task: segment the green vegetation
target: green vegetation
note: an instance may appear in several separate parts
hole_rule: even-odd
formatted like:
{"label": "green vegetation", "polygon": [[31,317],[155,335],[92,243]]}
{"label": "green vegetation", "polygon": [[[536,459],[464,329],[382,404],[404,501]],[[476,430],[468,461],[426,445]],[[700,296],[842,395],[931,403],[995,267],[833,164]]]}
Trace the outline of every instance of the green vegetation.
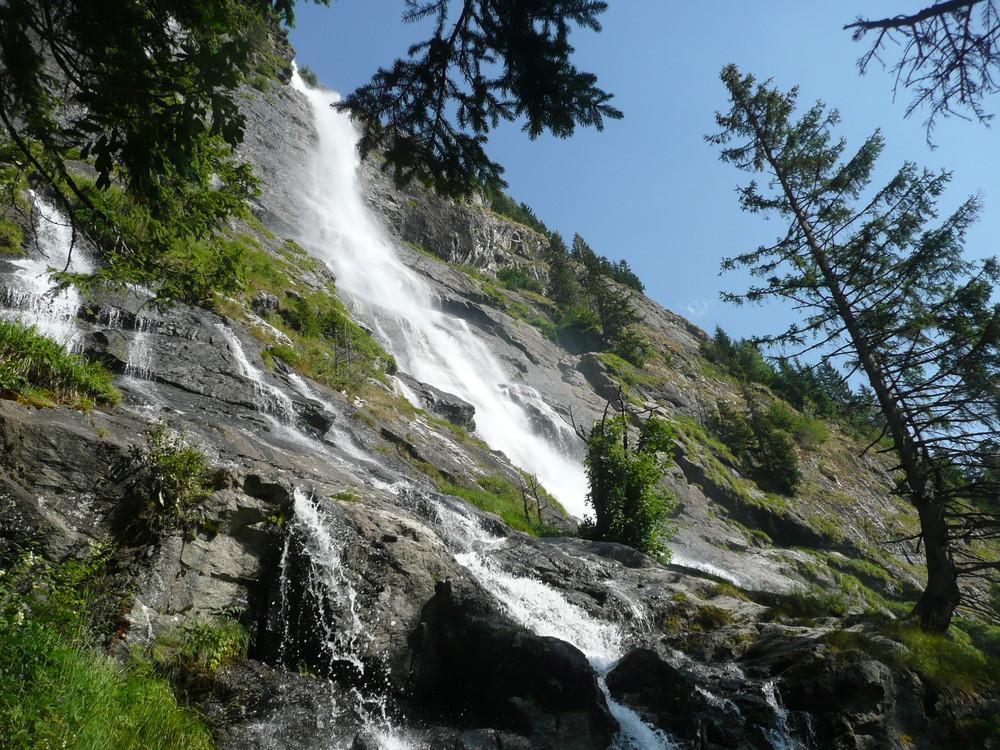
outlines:
{"label": "green vegetation", "polygon": [[526,479],[522,487],[516,486],[498,473],[478,478],[476,485],[460,485],[441,480],[437,482],[438,490],[444,494],[455,496],[463,499],[481,510],[496,514],[511,528],[537,536],[548,535],[557,532],[543,521],[540,507],[548,507],[563,512],[557,502],[543,490]]}
{"label": "green vegetation", "polygon": [[244,309],[253,305],[254,298],[261,293],[272,295],[278,302],[276,309],[260,311],[263,319],[287,338],[275,340],[273,335],[250,326],[251,330],[269,345],[263,356],[266,361],[278,358],[305,375],[338,390],[360,391],[370,377],[381,380],[396,370],[395,360],[382,349],[368,333],[354,322],[338,298],[332,281],[319,290],[308,287],[299,281],[302,271],[321,273],[318,262],[292,241],[286,241],[277,257],[251,245],[245,247],[242,257],[242,289],[238,297],[241,306],[226,302],[223,309],[235,318],[245,316]]}
{"label": "green vegetation", "polygon": [[0,735],[10,750],[41,750],[45,748],[145,748],[169,750],[209,750],[214,746],[209,732],[194,712],[178,704],[167,681],[157,676],[149,665],[135,659],[122,665],[105,656],[94,634],[107,632],[116,623],[108,622],[121,608],[120,600],[108,600],[108,591],[121,591],[104,577],[108,552],[99,550],[83,561],[70,561],[55,567],[28,553],[0,577]]}
{"label": "green vegetation", "polygon": [[250,636],[244,627],[234,619],[225,617],[213,622],[199,622],[159,635],[147,654],[147,658],[159,674],[165,676],[177,690],[190,697],[196,697],[209,686],[213,675],[220,667],[246,659],[250,645]]}
{"label": "green vegetation", "polygon": [[[983,558],[981,551],[1000,529],[1000,474],[995,470],[1000,417],[996,394],[1000,384],[1000,305],[994,297],[1000,273],[998,258],[968,259],[963,252],[967,234],[981,213],[981,197],[973,195],[942,219],[937,204],[952,176],[905,162],[883,186],[871,185],[887,141],[876,130],[852,154],[835,130],[840,115],[820,102],[798,113],[798,89],[780,90],[729,65],[720,74],[731,106],[716,116],[719,132],[707,138],[721,149],[721,159],[750,174],[738,193],[742,210],[779,219],[778,239],[724,260],[723,269],[747,269],[758,281],[743,293],[726,295],[733,303],[794,299],[800,314],[786,329],[763,340],[788,345],[860,372],[877,397],[879,418],[900,468],[896,492],[911,504],[926,564],[927,584],[914,609],[925,631],[946,632],[963,595],[960,579],[996,577],[1000,560]],[[832,231],[819,230],[837,216]]]}
{"label": "green vegetation", "polygon": [[[762,489],[788,495],[794,495],[801,481],[801,475],[791,437],[785,429],[796,424],[797,417],[785,407],[763,411],[757,408],[751,396],[749,413],[745,413],[725,402],[720,401],[717,405],[717,413],[713,420],[713,429],[734,455],[747,475],[751,476]],[[819,435],[811,434],[810,439],[818,439]],[[812,422],[802,422],[806,426]]]}
{"label": "green vegetation", "polygon": [[545,224],[539,219],[533,210],[528,204],[516,201],[497,187],[490,185],[484,191],[484,196],[491,210],[500,215],[514,222],[532,229],[540,234],[547,236],[549,231]]}
{"label": "green vegetation", "polygon": [[972,694],[991,691],[1000,686],[1000,661],[985,654],[969,642],[946,635],[925,632],[916,627],[896,622],[886,622],[879,625],[876,632],[895,641],[905,647],[900,650],[888,647],[884,642],[873,638],[866,632],[843,630],[830,632],[823,639],[835,650],[859,649],[891,665],[912,670],[939,690],[961,694]]}
{"label": "green vegetation", "polygon": [[95,403],[116,404],[120,398],[118,391],[111,385],[112,375],[99,364],[89,361],[83,356],[70,354],[58,343],[41,335],[33,328],[16,323],[0,321],[0,396],[7,398],[14,397],[32,404],[49,406],[60,403],[80,408],[88,408]]}
{"label": "green vegetation", "polygon": [[665,466],[658,453],[673,454],[673,433],[666,422],[653,416],[644,423],[635,447],[629,444],[625,411],[595,423],[588,438],[586,464],[590,489],[587,499],[596,517],[580,532],[594,539],[612,541],[629,545],[664,561],[670,560],[667,543],[673,532],[667,518],[674,505],[674,499],[668,490],[659,487]]}
{"label": "green vegetation", "polygon": [[117,469],[125,488],[125,507],[122,514],[127,514],[127,532],[141,539],[157,539],[167,530],[177,526],[188,528],[201,520],[200,507],[214,490],[214,475],[205,456],[181,435],[171,431],[164,423],[158,423],[143,433],[143,442],[130,445],[128,454]]}
{"label": "green vegetation", "polygon": [[801,412],[832,420],[837,420],[866,432],[880,427],[871,394],[863,389],[853,393],[844,377],[828,362],[824,361],[812,366],[803,365],[792,359],[779,358],[774,365],[766,359],[757,344],[747,339],[733,340],[718,326],[712,338],[701,342],[701,353],[708,361],[721,368],[743,385],[755,383],[767,386]]}
{"label": "green vegetation", "polygon": [[307,65],[303,65],[298,68],[299,75],[309,88],[318,88],[319,86],[318,75]]}
{"label": "green vegetation", "polygon": [[523,267],[515,266],[509,266],[498,271],[496,275],[498,280],[508,289],[515,290],[525,290],[537,293],[541,293],[543,289],[541,282],[533,276],[528,273]]}
{"label": "green vegetation", "polygon": [[[217,230],[222,219],[247,218],[246,198],[255,190],[255,180],[248,165],[238,165],[222,176],[224,186],[217,189],[206,187],[182,191],[151,206],[118,187],[98,189],[97,184],[80,180],[71,205],[74,218],[94,227],[88,232],[98,248],[102,264],[93,274],[64,276],[79,286],[139,284],[153,290],[162,304],[179,301],[211,308],[216,307],[218,295],[232,295],[242,287],[244,272],[244,256],[253,241],[248,238]],[[211,175],[204,175],[205,182],[211,181]]]}
{"label": "green vegetation", "polygon": [[557,340],[572,351],[607,349],[637,366],[641,366],[649,353],[649,345],[638,331],[639,317],[632,304],[633,292],[642,290],[642,285],[623,261],[614,264],[598,254],[578,235],[574,236],[572,252],[567,247],[559,234],[553,232],[550,236],[546,259],[549,265],[549,284],[546,292],[556,305]]}

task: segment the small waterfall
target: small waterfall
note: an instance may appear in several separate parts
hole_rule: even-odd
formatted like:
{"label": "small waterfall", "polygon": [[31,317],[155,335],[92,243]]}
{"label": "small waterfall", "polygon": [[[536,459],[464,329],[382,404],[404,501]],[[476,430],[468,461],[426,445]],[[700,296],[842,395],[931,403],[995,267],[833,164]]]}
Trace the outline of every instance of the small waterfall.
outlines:
{"label": "small waterfall", "polygon": [[288,395],[265,380],[263,371],[251,364],[241,342],[233,330],[224,324],[218,322],[217,327],[223,335],[241,370],[241,374],[251,382],[254,390],[254,402],[258,411],[277,420],[280,424],[294,428],[295,420],[295,414],[292,402]]}
{"label": "small waterfall", "polygon": [[[512,376],[462,318],[444,314],[428,283],[402,263],[382,228],[365,204],[358,176],[357,133],[348,116],[331,107],[340,97],[335,93],[307,88],[295,72],[292,85],[310,101],[319,138],[312,164],[312,184],[302,197],[309,219],[302,224],[300,242],[314,255],[331,266],[337,276],[339,288],[348,295],[355,311],[379,336],[403,369],[422,381],[462,398],[476,406],[477,433],[493,447],[501,450],[517,465],[540,478],[545,487],[574,515],[584,515],[587,481],[579,459],[583,448],[578,440],[553,439],[566,423],[548,407],[531,414],[521,399],[510,398]],[[553,423],[540,431],[535,424],[540,417]],[[520,396],[526,394],[526,386],[518,386]],[[539,397],[530,399],[537,405],[544,402]]]}
{"label": "small waterfall", "polygon": [[577,647],[586,657],[597,674],[599,685],[606,698],[609,709],[619,725],[620,733],[613,750],[668,750],[677,747],[662,731],[649,726],[632,710],[614,700],[604,679],[624,653],[624,637],[616,624],[596,620],[580,607],[570,602],[557,590],[539,581],[506,573],[489,557],[488,551],[506,544],[506,539],[492,535],[483,528],[476,519],[437,501],[434,505],[447,544],[453,549],[457,561],[467,569],[483,588],[491,593],[510,617],[538,635],[559,638]]}
{"label": "small waterfall", "polygon": [[136,316],[134,323],[135,334],[130,343],[125,368],[125,376],[141,380],[149,380],[152,375],[153,362],[149,336],[154,320],[140,316]]}
{"label": "small waterfall", "polygon": [[727,570],[713,564],[709,562],[695,559],[675,550],[671,550],[671,557],[670,562],[675,565],[697,571],[703,572],[724,580],[728,581],[734,585],[740,587],[744,585],[740,577]]}
{"label": "small waterfall", "polygon": [[[386,674],[372,673],[362,657],[362,647],[369,635],[360,615],[357,593],[342,562],[346,542],[337,533],[335,519],[307,494],[296,488],[294,492],[293,514],[290,518],[280,565],[280,597],[282,632],[280,651],[283,660],[308,659],[328,675],[348,675],[355,686],[350,689],[350,711],[357,716],[364,733],[373,738],[383,750],[407,750],[411,746],[401,734],[387,699]],[[334,707],[338,717],[343,712]]]}
{"label": "small waterfall", "polygon": [[792,737],[787,710],[781,703],[780,698],[775,681],[772,679],[765,682],[762,687],[763,696],[770,707],[775,711],[775,726],[766,730],[766,735],[774,750],[794,750],[799,746]]}
{"label": "small waterfall", "polygon": [[37,216],[36,231],[36,249],[39,257],[19,257],[8,261],[18,269],[9,277],[14,285],[6,289],[3,301],[4,310],[0,310],[0,317],[33,326],[43,335],[55,340],[69,350],[75,349],[79,336],[76,317],[81,304],[80,293],[72,286],[57,291],[58,286],[51,276],[51,270],[62,271],[70,260],[67,270],[74,273],[89,273],[94,269],[80,246],[73,247],[73,234],[69,221],[52,202],[33,191],[29,191]]}

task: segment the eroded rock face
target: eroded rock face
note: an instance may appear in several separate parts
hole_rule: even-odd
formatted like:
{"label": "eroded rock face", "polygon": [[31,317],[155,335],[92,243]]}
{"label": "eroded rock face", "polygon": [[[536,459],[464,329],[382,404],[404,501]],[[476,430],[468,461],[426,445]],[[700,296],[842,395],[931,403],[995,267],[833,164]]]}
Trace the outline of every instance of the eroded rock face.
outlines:
{"label": "eroded rock face", "polygon": [[411,687],[414,700],[431,710],[450,716],[462,716],[471,726],[487,726],[528,736],[535,747],[606,749],[617,731],[590,665],[580,651],[564,641],[538,636],[507,619],[483,594],[445,582],[438,585],[434,596],[423,609],[418,626],[409,638],[412,652]]}
{"label": "eroded rock face", "polygon": [[546,238],[528,227],[505,220],[476,202],[457,203],[446,200],[414,184],[401,189],[394,186],[390,177],[383,172],[374,158],[362,165],[362,173],[368,202],[385,221],[390,231],[403,240],[418,246],[448,262],[493,272],[505,267],[522,266],[532,275],[544,279],[544,272],[539,261],[548,243]]}
{"label": "eroded rock face", "polygon": [[426,410],[462,428],[471,433],[475,431],[475,407],[459,397],[422,382],[404,373],[397,375],[418,398]]}

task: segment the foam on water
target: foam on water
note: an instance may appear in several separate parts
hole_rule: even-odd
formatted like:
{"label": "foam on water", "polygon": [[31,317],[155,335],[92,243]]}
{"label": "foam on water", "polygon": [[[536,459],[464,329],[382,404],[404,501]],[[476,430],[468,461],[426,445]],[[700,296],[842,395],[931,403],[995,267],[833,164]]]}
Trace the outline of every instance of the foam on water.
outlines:
{"label": "foam on water", "polygon": [[624,639],[622,631],[616,624],[596,619],[582,608],[567,600],[561,592],[533,578],[514,575],[503,570],[489,553],[507,543],[506,539],[491,534],[472,516],[436,501],[435,508],[446,543],[454,550],[457,561],[464,566],[483,587],[492,594],[511,618],[536,634],[558,638],[574,645],[584,654],[597,674],[599,685],[606,698],[608,707],[621,728],[613,750],[667,750],[677,747],[665,733],[648,725],[632,710],[613,699],[604,679],[624,653]]}

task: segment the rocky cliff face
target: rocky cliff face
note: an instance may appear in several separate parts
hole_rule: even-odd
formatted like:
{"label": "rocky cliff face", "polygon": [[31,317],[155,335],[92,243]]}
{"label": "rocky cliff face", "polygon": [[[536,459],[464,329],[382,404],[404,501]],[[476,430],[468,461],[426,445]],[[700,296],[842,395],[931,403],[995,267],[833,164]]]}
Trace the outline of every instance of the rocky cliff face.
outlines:
{"label": "rocky cliff face", "polygon": [[[879,543],[907,528],[884,463],[857,457],[853,439],[839,432],[817,449],[800,451],[806,479],[799,497],[782,500],[758,490],[714,449],[701,424],[718,399],[739,400],[738,389],[699,356],[702,331],[648,299],[638,300],[645,332],[660,354],[644,373],[624,373],[596,352],[571,353],[552,342],[532,321],[547,315],[545,300],[492,286],[489,275],[515,265],[544,276],[543,238],[476,205],[455,205],[415,187],[399,190],[373,166],[364,167],[368,201],[400,242],[400,257],[430,284],[443,310],[467,323],[509,371],[512,400],[524,386],[540,394],[538,429],[550,429],[553,412],[567,424],[590,425],[624,382],[634,402],[656,407],[679,425],[677,466],[667,481],[679,499],[673,564],[664,567],[626,547],[574,538],[575,522],[550,504],[533,510],[555,536],[536,539],[465,503],[451,487],[524,487],[518,467],[467,432],[476,426],[470,405],[408,376],[370,379],[348,392],[298,372],[272,352],[289,339],[272,313],[287,300],[254,289],[211,312],[179,305],[163,311],[149,307],[142,291],[94,296],[76,315],[82,349],[117,373],[122,405],[85,412],[0,401],[0,553],[33,544],[54,561],[83,554],[95,541],[113,540],[116,566],[135,584],[123,645],[139,646],[180,625],[235,613],[254,636],[250,662],[220,670],[204,705],[224,748],[389,747],[403,736],[416,747],[607,748],[622,730],[640,747],[666,747],[666,737],[696,748],[940,747],[955,741],[955,722],[981,704],[956,705],[902,665],[834,639],[850,621],[803,621],[780,615],[781,594],[858,582],[857,609],[868,591],[889,597],[917,587],[919,568]],[[303,171],[316,136],[306,101],[287,86],[247,94],[248,135],[244,152],[265,182],[256,213],[263,225],[239,227],[291,278],[290,298],[331,289],[332,274],[285,241],[301,235]],[[154,421],[181,433],[208,456],[215,473],[213,491],[189,526],[140,543],[131,532],[120,467]],[[860,622],[849,629],[857,643],[881,637]],[[416,409],[399,394],[414,391],[426,410]],[[0,286],[14,288],[13,274],[0,270]]]}

